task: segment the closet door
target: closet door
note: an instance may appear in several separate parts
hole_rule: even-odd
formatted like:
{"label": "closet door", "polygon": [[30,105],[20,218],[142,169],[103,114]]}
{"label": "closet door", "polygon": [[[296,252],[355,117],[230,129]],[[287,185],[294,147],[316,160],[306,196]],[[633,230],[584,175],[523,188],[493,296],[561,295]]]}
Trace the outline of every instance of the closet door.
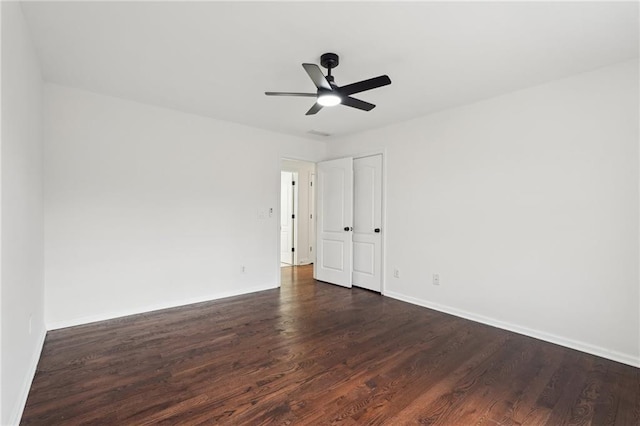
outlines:
{"label": "closet door", "polygon": [[353,159],[354,181],[354,202],[353,245],[353,270],[352,285],[379,292],[381,292],[382,274],[382,236],[382,154]]}
{"label": "closet door", "polygon": [[314,277],[318,280],[351,288],[352,260],[353,192],[353,159],[349,157],[330,161],[320,162],[317,166],[317,209],[316,262],[314,266]]}

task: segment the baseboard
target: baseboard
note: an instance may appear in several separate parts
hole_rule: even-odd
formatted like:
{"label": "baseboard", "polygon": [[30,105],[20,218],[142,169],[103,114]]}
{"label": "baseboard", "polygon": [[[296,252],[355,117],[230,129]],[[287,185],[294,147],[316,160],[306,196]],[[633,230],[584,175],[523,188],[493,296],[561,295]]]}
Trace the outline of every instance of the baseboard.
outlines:
{"label": "baseboard", "polygon": [[541,331],[498,320],[488,317],[457,309],[394,292],[389,291],[385,291],[384,295],[395,299],[434,310],[506,330],[538,339],[608,359],[635,367],[640,367],[640,360],[632,355],[610,350],[600,347],[577,341]]}
{"label": "baseboard", "polygon": [[183,306],[198,303],[210,301],[262,291],[267,290],[274,289],[278,287],[276,283],[272,283],[236,291],[230,291],[200,296],[198,297],[156,304],[123,311],[111,312],[67,320],[47,322],[46,324],[47,330],[54,330],[102,321],[159,310]]}
{"label": "baseboard", "polygon": [[13,407],[13,411],[9,417],[9,425],[19,425],[27,400],[30,389],[37,370],[38,363],[41,355],[46,335],[46,330],[42,330],[41,334],[38,338],[37,350],[33,353],[27,374],[18,395],[18,401],[15,407]]}

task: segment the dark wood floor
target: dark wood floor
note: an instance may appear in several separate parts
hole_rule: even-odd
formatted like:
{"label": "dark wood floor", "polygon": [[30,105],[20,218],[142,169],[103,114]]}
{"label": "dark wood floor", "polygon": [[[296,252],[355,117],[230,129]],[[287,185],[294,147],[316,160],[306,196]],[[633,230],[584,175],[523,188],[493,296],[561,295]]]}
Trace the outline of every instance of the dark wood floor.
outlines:
{"label": "dark wood floor", "polygon": [[341,424],[547,425],[640,425],[640,369],[621,364],[398,301],[363,290],[352,290],[313,281],[310,268],[283,268],[283,288],[253,294],[49,332],[22,420],[22,424],[83,424],[138,425],[149,424]]}

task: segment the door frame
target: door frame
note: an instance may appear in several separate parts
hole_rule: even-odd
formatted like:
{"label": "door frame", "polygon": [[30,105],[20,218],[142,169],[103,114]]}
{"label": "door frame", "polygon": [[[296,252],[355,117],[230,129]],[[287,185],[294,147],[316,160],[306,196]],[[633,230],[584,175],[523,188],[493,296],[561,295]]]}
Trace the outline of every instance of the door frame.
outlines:
{"label": "door frame", "polygon": [[[387,197],[387,148],[377,148],[377,149],[358,151],[352,155],[331,156],[317,161],[291,156],[281,155],[279,159],[277,172],[274,172],[274,181],[277,177],[278,189],[280,186],[280,174],[283,165],[282,161],[287,160],[302,161],[316,164],[321,161],[327,161],[350,156],[355,159],[379,154],[382,155],[382,220],[381,272],[381,295],[385,296],[386,286],[386,270],[387,224],[387,205],[386,201]],[[280,221],[278,218],[274,226],[277,237],[277,256],[275,266],[277,273],[276,278],[277,287],[281,287],[280,247]],[[276,217],[280,218],[280,210],[281,196],[279,191]],[[314,200],[314,218],[317,217],[317,191],[316,193],[316,200]],[[316,229],[316,238],[317,236],[317,227]]]}

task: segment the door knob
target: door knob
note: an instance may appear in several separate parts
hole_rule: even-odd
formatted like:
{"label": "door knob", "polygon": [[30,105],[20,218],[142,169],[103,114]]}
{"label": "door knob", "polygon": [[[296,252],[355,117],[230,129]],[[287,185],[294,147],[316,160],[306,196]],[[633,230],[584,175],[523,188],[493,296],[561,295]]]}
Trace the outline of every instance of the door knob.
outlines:
{"label": "door knob", "polygon": [[381,232],[380,228],[375,228],[374,231],[376,233],[380,233]]}
{"label": "door knob", "polygon": [[348,227],[344,227],[344,231],[348,231],[351,229]]}

